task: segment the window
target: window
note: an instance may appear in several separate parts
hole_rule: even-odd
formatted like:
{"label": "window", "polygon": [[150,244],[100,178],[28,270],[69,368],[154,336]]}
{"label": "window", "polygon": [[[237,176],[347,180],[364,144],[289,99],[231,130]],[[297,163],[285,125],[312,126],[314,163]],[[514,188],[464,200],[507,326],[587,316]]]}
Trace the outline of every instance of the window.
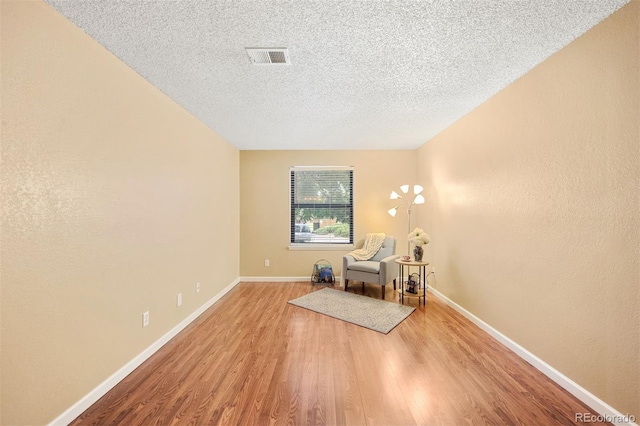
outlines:
{"label": "window", "polygon": [[297,166],[290,169],[290,193],[291,201],[290,224],[290,242],[292,246],[335,245],[342,247],[353,244],[353,167],[327,166]]}

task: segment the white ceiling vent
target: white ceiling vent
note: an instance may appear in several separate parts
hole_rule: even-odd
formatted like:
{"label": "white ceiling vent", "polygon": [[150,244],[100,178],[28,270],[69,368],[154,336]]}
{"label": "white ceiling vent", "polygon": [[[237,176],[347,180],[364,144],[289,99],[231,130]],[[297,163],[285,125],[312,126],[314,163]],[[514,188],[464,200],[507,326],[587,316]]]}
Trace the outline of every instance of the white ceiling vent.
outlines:
{"label": "white ceiling vent", "polygon": [[291,65],[288,49],[286,48],[245,48],[253,65]]}

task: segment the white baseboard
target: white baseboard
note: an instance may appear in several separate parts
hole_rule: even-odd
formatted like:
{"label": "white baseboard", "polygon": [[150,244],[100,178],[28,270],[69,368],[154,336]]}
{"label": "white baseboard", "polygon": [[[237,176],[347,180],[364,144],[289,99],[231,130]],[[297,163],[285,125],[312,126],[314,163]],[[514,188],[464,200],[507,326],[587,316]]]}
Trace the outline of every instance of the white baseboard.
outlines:
{"label": "white baseboard", "polygon": [[293,282],[310,281],[310,276],[281,277],[265,276],[261,277],[253,276],[245,276],[238,279],[242,282]]}
{"label": "white baseboard", "polygon": [[[272,282],[272,283],[287,282],[311,282],[311,276],[278,277],[266,276],[264,277],[246,276],[244,277],[240,277],[238,281],[245,282],[263,282],[267,283]],[[341,286],[341,276],[335,276],[335,282],[336,286]]]}
{"label": "white baseboard", "polygon": [[67,425],[80,415],[87,409],[151,356],[174,337],[188,325],[237,285],[242,280],[236,279],[215,296],[206,302],[199,308],[139,354],[95,388],[81,399],[60,415],[49,424],[50,426]]}
{"label": "white baseboard", "polygon": [[604,421],[623,426],[638,426],[633,415],[623,414],[616,410],[564,375],[526,349],[485,322],[432,287],[428,285],[428,291],[432,293],[451,307],[460,313],[476,325],[544,374],[552,380],[602,416],[598,421]]}

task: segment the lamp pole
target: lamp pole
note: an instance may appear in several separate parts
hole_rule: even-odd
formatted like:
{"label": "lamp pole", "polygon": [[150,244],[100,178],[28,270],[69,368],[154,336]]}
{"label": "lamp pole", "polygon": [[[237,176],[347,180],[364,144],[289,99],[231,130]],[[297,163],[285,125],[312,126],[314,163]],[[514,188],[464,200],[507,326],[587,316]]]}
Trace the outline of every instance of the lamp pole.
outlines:
{"label": "lamp pole", "polygon": [[[408,228],[407,237],[411,232],[411,211],[412,205],[415,203],[413,203],[407,206],[408,222]],[[407,244],[407,254],[410,255],[410,242],[408,239]]]}

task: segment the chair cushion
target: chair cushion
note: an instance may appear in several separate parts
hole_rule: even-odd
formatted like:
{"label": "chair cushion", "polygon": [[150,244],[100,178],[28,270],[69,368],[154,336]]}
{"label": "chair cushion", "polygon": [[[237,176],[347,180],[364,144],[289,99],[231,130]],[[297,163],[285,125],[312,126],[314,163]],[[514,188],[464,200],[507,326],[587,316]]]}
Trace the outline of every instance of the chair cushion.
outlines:
{"label": "chair cushion", "polygon": [[365,272],[370,273],[378,274],[380,269],[380,263],[375,261],[358,261],[349,266],[349,270]]}

